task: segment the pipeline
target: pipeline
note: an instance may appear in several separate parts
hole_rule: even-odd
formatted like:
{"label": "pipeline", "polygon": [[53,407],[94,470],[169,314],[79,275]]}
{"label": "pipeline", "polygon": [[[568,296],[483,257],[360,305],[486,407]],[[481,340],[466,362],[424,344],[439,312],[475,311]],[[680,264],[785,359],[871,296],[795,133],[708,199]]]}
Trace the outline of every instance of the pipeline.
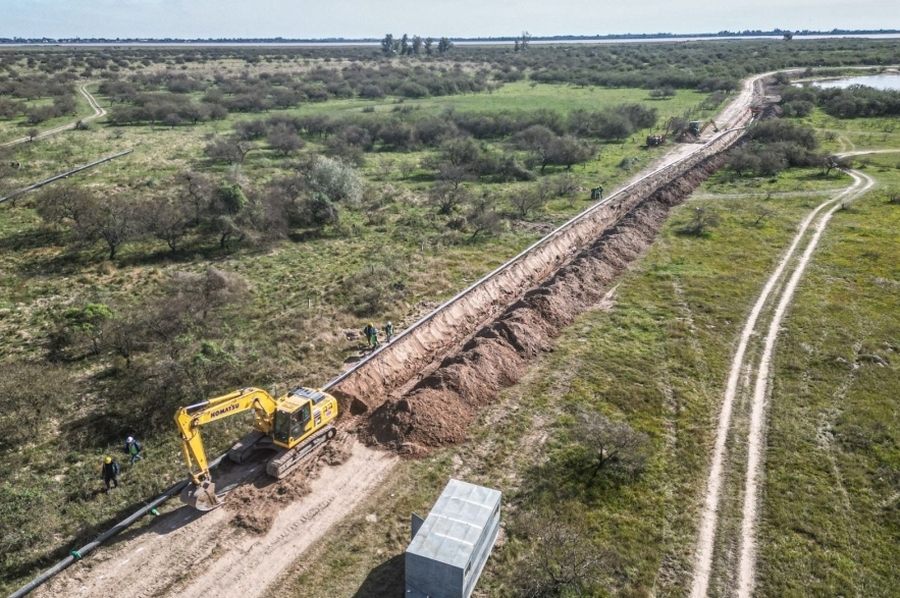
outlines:
{"label": "pipeline", "polygon": [[355,414],[361,414],[377,407],[384,401],[389,390],[399,388],[421,374],[433,360],[431,356],[441,355],[468,336],[520,296],[554,273],[605,230],[634,208],[654,191],[689,171],[710,156],[728,149],[742,136],[750,115],[745,112],[731,127],[719,133],[699,149],[683,159],[660,168],[618,190],[605,200],[596,203],[441,305],[395,337],[391,343],[380,348],[325,385],[322,389],[333,394],[341,401],[343,409]]}
{"label": "pipeline", "polygon": [[51,177],[14,192],[7,196],[0,198],[0,203],[13,199],[30,191],[34,190],[57,180],[64,178],[125,155],[132,153],[134,149],[129,149],[114,155],[109,156],[74,169]]}
{"label": "pipeline", "polygon": [[[186,486],[191,482],[189,478],[175,484],[127,518],[118,523],[91,542],[76,550],[72,550],[69,555],[11,594],[8,598],[22,598],[34,590],[39,586],[95,550],[103,543],[132,525],[149,513],[158,514],[154,511],[173,496],[177,495]],[[227,453],[219,456],[208,465],[211,469],[217,466],[226,457]]]}

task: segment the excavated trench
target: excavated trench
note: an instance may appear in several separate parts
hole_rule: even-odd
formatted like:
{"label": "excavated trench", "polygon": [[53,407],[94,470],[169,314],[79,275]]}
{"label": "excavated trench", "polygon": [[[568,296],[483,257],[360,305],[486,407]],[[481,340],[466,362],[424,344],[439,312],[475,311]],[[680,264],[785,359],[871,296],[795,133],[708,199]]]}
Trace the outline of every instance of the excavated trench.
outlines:
{"label": "excavated trench", "polygon": [[500,390],[517,382],[533,359],[552,348],[553,341],[574,318],[599,302],[615,277],[648,248],[664,224],[670,208],[681,203],[704,180],[724,163],[724,155],[718,154],[704,160],[682,176],[654,192],[544,283],[526,293],[466,341],[461,348],[406,390],[399,392],[374,409],[361,427],[360,438],[369,444],[375,443],[412,455],[424,454],[433,447],[460,442],[466,437],[466,429],[482,407],[496,399]]}

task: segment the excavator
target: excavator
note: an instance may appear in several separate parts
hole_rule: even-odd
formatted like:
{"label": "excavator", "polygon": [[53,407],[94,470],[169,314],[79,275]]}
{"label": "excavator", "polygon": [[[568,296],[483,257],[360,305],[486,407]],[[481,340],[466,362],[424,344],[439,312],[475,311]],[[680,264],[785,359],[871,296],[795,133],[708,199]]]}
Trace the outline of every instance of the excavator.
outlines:
{"label": "excavator", "polygon": [[251,410],[255,411],[254,430],[235,444],[228,452],[228,458],[240,464],[254,451],[262,449],[274,450],[276,454],[268,461],[266,471],[270,475],[280,480],[294,469],[317,447],[335,436],[337,428],[331,423],[338,415],[338,403],[334,397],[319,390],[302,387],[295,388],[277,399],[264,390],[249,387],[199,403],[180,408],[175,415],[175,421],[181,435],[183,453],[188,466],[191,483],[186,486],[181,495],[182,501],[201,511],[209,511],[223,504],[216,495],[216,487],[212,479],[199,428],[206,424]]}
{"label": "excavator", "polygon": [[698,137],[711,125],[712,125],[715,132],[719,132],[719,129],[716,123],[711,119],[705,122],[699,121],[693,121],[689,122],[688,130],[693,136]]}

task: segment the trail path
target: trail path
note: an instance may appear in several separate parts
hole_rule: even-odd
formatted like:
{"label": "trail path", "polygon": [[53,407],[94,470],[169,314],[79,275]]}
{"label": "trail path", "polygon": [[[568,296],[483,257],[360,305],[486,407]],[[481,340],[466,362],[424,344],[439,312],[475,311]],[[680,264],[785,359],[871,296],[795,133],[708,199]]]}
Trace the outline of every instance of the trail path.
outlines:
{"label": "trail path", "polygon": [[[34,140],[42,139],[49,136],[68,130],[74,129],[78,122],[89,122],[107,114],[106,110],[102,108],[95,98],[87,90],[87,86],[91,83],[87,83],[79,86],[79,92],[86,98],[94,112],[94,114],[60,126],[41,132],[35,136]],[[10,146],[25,143],[31,141],[31,137],[25,136],[8,142],[0,143],[0,147]]]}
{"label": "trail path", "polygon": [[[868,191],[875,182],[869,177],[857,171],[849,171],[854,181],[849,187],[833,195],[814,209],[801,224],[795,237],[761,292],[744,326],[731,366],[719,419],[700,527],[691,594],[692,598],[706,598],[714,570],[713,555],[715,542],[737,541],[741,547],[737,571],[719,571],[715,574],[726,580],[725,586],[734,586],[727,581],[737,578],[736,591],[739,598],[749,598],[753,590],[755,566],[755,533],[764,447],[766,405],[771,381],[771,363],[781,324],[801,278],[831,217],[841,206]],[[729,436],[746,433],[747,459],[744,480],[742,518],[739,539],[717,538],[717,530],[721,525],[719,509],[725,476],[726,458]],[[736,423],[734,410],[737,397],[749,396],[750,412],[749,428],[744,430]],[[798,249],[805,242],[803,253],[797,258]],[[742,441],[732,437],[731,444]]]}

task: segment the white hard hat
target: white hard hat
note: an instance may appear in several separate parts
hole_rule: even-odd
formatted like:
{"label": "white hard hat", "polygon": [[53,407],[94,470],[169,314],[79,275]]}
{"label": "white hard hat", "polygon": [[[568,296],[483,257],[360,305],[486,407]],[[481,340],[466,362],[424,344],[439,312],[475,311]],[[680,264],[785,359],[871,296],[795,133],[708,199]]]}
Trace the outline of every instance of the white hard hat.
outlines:
{"label": "white hard hat", "polygon": [[386,323],[389,325],[391,325],[391,322],[389,321]]}
{"label": "white hard hat", "polygon": [[127,443],[130,443],[134,441],[133,437],[129,436],[126,440]]}

